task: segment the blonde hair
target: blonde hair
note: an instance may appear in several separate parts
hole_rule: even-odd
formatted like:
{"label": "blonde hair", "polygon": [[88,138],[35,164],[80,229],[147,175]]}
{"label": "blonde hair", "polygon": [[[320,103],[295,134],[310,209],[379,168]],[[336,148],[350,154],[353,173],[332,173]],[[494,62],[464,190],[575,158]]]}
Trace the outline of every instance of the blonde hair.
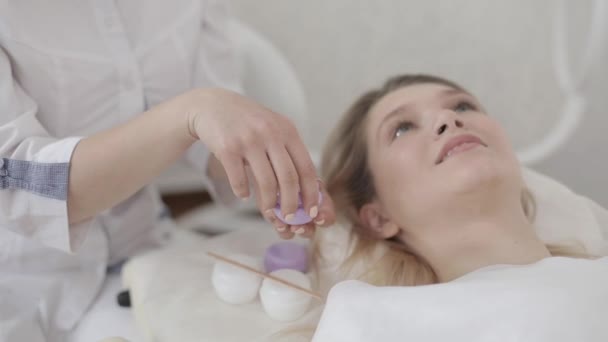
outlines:
{"label": "blonde hair", "polygon": [[[356,278],[377,285],[419,285],[435,283],[439,280],[430,265],[417,255],[398,242],[390,240],[381,240],[375,239],[366,234],[367,230],[360,221],[358,213],[362,206],[372,201],[376,195],[372,175],[368,166],[365,128],[369,111],[383,97],[396,89],[417,84],[431,83],[444,85],[467,92],[463,87],[451,81],[431,75],[416,74],[398,76],[390,79],[381,87],[363,94],[348,110],[331,134],[323,152],[321,173],[329,193],[334,201],[336,211],[339,215],[339,219],[349,226],[350,252],[339,269],[343,278]],[[529,220],[533,222],[537,205],[529,189],[523,188],[521,197],[522,209]],[[550,252],[554,255],[582,257],[588,256],[580,246],[548,246]],[[358,275],[352,273],[359,260],[377,260]],[[318,246],[319,240],[313,244],[313,262],[318,265],[321,257]],[[379,259],[377,255],[379,248],[383,250]]]}

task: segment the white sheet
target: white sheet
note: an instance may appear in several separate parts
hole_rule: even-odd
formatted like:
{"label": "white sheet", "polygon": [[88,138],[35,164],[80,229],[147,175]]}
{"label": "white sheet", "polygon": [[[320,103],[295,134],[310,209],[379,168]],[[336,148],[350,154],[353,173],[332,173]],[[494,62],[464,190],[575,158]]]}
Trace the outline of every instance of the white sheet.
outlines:
{"label": "white sheet", "polygon": [[[178,244],[173,248],[168,248],[137,257],[128,263],[123,270],[123,284],[131,290],[132,310],[138,327],[146,341],[165,342],[195,342],[208,341],[217,342],[268,341],[283,340],[294,341],[295,334],[285,338],[277,333],[286,332],[291,323],[275,321],[266,315],[258,298],[252,303],[241,305],[233,305],[225,303],[218,299],[213,291],[210,278],[214,260],[206,256],[206,251],[210,250],[223,255],[239,252],[262,258],[264,250],[271,244],[280,240],[276,233],[267,223],[261,220],[249,222],[248,227],[235,232],[209,239],[201,239],[182,231],[181,235],[182,241],[190,236],[189,245],[183,242]],[[300,327],[312,317],[318,317],[318,313],[311,309],[306,316],[294,323]],[[295,241],[305,242],[301,239]]]}
{"label": "white sheet", "polygon": [[418,287],[376,287],[357,281],[346,281],[335,286],[331,291],[313,342],[399,341],[446,341],[489,342],[493,341],[510,342],[570,342],[574,341],[599,342],[608,341],[608,258],[585,260],[553,257],[528,266],[493,266],[476,271],[449,283]]}

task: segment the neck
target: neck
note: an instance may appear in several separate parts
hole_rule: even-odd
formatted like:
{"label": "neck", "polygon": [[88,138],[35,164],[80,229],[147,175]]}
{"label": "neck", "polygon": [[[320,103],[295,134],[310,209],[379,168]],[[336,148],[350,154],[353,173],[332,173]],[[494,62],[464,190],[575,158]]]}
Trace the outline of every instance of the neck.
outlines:
{"label": "neck", "polygon": [[[532,225],[520,210],[515,210],[516,215],[511,211],[494,212],[490,215],[474,215],[473,219],[461,217],[449,222],[437,222],[426,226],[424,230],[417,230],[424,233],[417,236],[402,236],[409,246],[429,263],[437,275],[440,282],[447,282],[486,266],[502,264],[524,265],[534,263],[551,255],[543,242],[538,238]],[[437,236],[443,237],[438,240]]]}

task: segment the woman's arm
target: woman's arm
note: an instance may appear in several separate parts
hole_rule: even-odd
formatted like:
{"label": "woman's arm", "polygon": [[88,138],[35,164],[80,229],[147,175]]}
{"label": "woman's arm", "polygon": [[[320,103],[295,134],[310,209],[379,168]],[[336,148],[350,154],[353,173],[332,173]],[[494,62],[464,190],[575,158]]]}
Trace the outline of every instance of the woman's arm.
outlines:
{"label": "woman's arm", "polygon": [[68,200],[68,217],[71,224],[87,219],[129,197],[160,174],[163,170],[180,157],[195,140],[189,133],[186,107],[188,98],[179,97],[152,109],[119,126],[107,130],[81,140],[74,150],[70,165]]}
{"label": "woman's arm", "polygon": [[[167,166],[181,156],[189,146],[197,140],[202,140],[223,168],[234,192],[239,197],[249,197],[249,181],[254,182],[259,207],[263,215],[277,227],[286,226],[276,219],[272,210],[276,205],[277,193],[281,192],[281,203],[284,214],[293,214],[297,208],[297,194],[301,191],[305,209],[329,218],[324,226],[333,222],[333,210],[330,199],[319,209],[316,171],[307,150],[293,125],[286,117],[275,113],[235,93],[226,90],[209,88],[192,90],[160,105],[124,124],[84,139],[77,145],[72,156],[69,180],[68,215],[71,223],[87,219],[127,198],[158,175]],[[294,236],[291,232],[282,230],[280,234],[284,237]],[[248,167],[254,179],[249,180],[245,171]],[[314,224],[310,224],[305,230],[312,231]]]}

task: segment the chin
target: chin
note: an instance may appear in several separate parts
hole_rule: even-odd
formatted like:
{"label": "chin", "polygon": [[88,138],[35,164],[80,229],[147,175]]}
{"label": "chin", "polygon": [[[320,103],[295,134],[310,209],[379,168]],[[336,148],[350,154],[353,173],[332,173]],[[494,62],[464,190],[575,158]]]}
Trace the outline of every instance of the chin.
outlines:
{"label": "chin", "polygon": [[447,160],[443,166],[442,177],[450,184],[447,186],[457,193],[469,193],[485,189],[489,190],[502,185],[511,183],[510,181],[518,177],[519,168],[514,166],[508,158],[500,158],[486,151],[481,150],[479,151],[472,151],[455,156],[451,160]]}

